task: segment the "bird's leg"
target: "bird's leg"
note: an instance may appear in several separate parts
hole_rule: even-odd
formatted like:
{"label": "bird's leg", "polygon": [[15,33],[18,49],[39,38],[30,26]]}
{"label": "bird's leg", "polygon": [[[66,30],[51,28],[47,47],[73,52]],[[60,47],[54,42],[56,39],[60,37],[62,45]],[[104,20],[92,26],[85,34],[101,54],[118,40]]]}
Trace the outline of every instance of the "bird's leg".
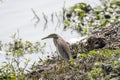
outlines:
{"label": "bird's leg", "polygon": [[58,61],[60,61],[60,56],[58,54]]}
{"label": "bird's leg", "polygon": [[57,64],[61,64],[61,59],[59,55],[57,57]]}
{"label": "bird's leg", "polygon": [[65,62],[66,61],[62,60],[62,65],[65,66]]}

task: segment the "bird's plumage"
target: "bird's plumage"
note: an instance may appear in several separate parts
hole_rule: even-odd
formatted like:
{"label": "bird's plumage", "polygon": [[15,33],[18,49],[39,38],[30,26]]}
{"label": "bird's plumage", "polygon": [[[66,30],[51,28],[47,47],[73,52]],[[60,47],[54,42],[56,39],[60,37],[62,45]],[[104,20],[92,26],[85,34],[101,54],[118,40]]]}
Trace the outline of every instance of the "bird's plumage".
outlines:
{"label": "bird's plumage", "polygon": [[54,42],[56,47],[59,52],[60,56],[64,59],[65,59],[65,61],[69,62],[70,58],[71,58],[70,54],[70,50],[69,45],[61,38],[57,38],[59,39],[53,39]]}
{"label": "bird's plumage", "polygon": [[69,62],[71,58],[71,53],[69,45],[63,38],[56,34],[51,34],[46,37],[42,39],[51,38],[53,38],[54,43],[56,47],[59,52],[60,56],[66,61],[69,63]]}

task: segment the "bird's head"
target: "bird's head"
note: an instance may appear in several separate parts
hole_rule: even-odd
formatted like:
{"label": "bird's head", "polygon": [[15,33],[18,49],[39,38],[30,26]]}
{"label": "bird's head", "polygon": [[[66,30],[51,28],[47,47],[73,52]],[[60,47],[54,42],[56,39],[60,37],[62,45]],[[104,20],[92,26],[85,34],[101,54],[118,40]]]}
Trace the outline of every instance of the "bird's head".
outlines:
{"label": "bird's head", "polygon": [[49,38],[52,38],[57,39],[59,36],[57,34],[53,33],[54,34],[51,34],[46,37],[42,38],[42,40]]}

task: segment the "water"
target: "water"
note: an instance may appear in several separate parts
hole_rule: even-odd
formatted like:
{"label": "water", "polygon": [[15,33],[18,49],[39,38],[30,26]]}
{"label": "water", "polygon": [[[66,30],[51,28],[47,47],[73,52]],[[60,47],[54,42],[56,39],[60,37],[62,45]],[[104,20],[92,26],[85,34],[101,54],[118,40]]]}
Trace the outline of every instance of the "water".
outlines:
{"label": "water", "polygon": [[[83,1],[81,0],[3,0],[3,3],[0,3],[0,29],[0,40],[4,43],[11,41],[11,40],[10,36],[19,30],[20,37],[24,40],[28,40],[32,42],[39,41],[42,43],[47,42],[46,53],[53,51],[54,53],[55,49],[54,45],[52,41],[53,40],[45,40],[43,41],[40,39],[46,36],[51,33],[56,33],[62,36],[65,40],[69,41],[72,38],[76,38],[81,36],[76,32],[71,33],[71,31],[70,29],[65,31],[63,31],[63,27],[59,27],[56,28],[56,26],[57,21],[55,18],[54,25],[51,21],[50,23],[51,16],[50,18],[51,14],[51,13],[55,12],[59,14],[60,10],[61,12],[65,1],[65,7],[68,8],[76,3]],[[39,57],[43,58],[44,56],[40,54],[36,54],[34,55],[25,55],[25,57],[32,59],[33,63]],[[40,22],[39,22],[36,27],[35,24],[36,19],[33,19],[34,15],[31,9],[34,9],[39,17],[40,17]],[[44,30],[44,26],[45,20],[44,20],[42,15],[43,11],[48,18],[48,22],[50,22],[46,25],[48,26],[46,30]],[[93,7],[100,4],[98,0],[94,1],[95,2],[88,0],[84,0],[84,2],[88,2],[87,3],[92,5]],[[4,61],[4,55],[0,54],[0,60],[0,64],[1,66],[1,62]],[[63,26],[62,24],[61,26]],[[55,27],[56,29],[55,31]]]}

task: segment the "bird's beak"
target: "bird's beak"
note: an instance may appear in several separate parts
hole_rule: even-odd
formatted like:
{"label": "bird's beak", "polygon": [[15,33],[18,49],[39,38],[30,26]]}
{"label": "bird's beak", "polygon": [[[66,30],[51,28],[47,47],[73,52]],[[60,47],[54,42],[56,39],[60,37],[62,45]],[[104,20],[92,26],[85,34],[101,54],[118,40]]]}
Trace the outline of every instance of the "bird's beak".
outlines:
{"label": "bird's beak", "polygon": [[40,40],[43,40],[49,38],[49,36],[45,37]]}

